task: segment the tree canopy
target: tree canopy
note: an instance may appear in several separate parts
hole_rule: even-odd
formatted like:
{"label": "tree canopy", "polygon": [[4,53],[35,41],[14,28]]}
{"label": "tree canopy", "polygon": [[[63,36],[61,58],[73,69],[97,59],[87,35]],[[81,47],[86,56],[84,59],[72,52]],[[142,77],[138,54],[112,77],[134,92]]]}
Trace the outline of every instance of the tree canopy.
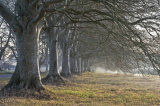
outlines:
{"label": "tree canopy", "polygon": [[[92,68],[97,65],[101,65],[107,69],[114,70],[120,70],[124,72],[133,72],[136,68],[143,69],[141,68],[147,69],[150,67],[160,74],[160,45],[159,35],[160,21],[159,23],[160,16],[159,11],[160,5],[158,0],[148,1],[150,0],[86,0],[88,1],[80,0],[8,0],[4,1],[0,0],[0,16],[1,14],[0,23],[0,31],[3,33],[9,32],[4,40],[5,42],[1,42],[1,54],[4,55],[4,52],[8,46],[15,57],[17,61],[15,71],[10,81],[4,88],[5,89],[14,87],[30,89],[28,88],[34,88],[38,90],[44,89],[41,79],[40,72],[40,67],[45,61],[49,66],[49,74],[43,79],[43,83],[54,83],[58,81],[65,81],[64,77],[69,77],[73,74],[80,73],[84,71],[92,71]],[[14,46],[9,46],[11,36],[13,40],[11,44]],[[0,34],[2,40],[4,34]],[[3,30],[4,26],[7,30]]]}

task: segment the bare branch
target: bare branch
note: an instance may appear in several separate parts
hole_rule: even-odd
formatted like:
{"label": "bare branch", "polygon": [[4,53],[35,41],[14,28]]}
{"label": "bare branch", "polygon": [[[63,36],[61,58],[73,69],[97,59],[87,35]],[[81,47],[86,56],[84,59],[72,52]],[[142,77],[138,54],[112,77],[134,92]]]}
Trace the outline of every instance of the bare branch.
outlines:
{"label": "bare branch", "polygon": [[0,0],[0,14],[5,20],[9,25],[13,27],[13,22],[14,24],[15,15],[8,9],[10,8],[7,8]]}

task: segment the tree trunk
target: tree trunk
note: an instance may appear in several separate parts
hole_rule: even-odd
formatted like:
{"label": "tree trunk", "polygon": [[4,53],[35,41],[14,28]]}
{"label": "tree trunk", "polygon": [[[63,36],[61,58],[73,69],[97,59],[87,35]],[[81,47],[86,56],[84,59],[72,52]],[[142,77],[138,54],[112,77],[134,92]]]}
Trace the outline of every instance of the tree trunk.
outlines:
{"label": "tree trunk", "polygon": [[85,59],[81,58],[81,71],[84,72],[84,60]]}
{"label": "tree trunk", "polygon": [[48,72],[48,58],[49,60],[48,52],[48,48],[49,44],[48,43],[48,38],[47,41],[47,47],[45,53],[46,58],[45,61],[46,68],[46,72]]}
{"label": "tree trunk", "polygon": [[90,64],[90,60],[87,60],[87,66],[86,67],[87,71],[91,72],[91,69],[90,66],[91,68]]}
{"label": "tree trunk", "polygon": [[77,65],[78,73],[81,73],[81,58],[78,58],[77,61]]}
{"label": "tree trunk", "polygon": [[84,59],[84,71],[88,71],[86,69],[87,62],[87,59]]}
{"label": "tree trunk", "polygon": [[56,47],[57,43],[56,39],[56,35],[53,35],[55,34],[51,31],[45,33],[47,33],[47,36],[49,36],[49,73],[42,81],[45,83],[54,83],[58,84],[60,82],[64,82],[64,78],[60,76],[57,63],[57,49]]}
{"label": "tree trunk", "polygon": [[76,72],[78,75],[79,71],[79,64],[78,66],[79,63],[77,58],[75,58],[76,66]]}
{"label": "tree trunk", "polygon": [[64,77],[70,77],[71,76],[70,65],[70,58],[69,60],[70,55],[69,57],[70,52],[66,43],[64,43],[63,48],[63,52],[62,65],[62,70],[61,75]]}
{"label": "tree trunk", "polygon": [[25,30],[24,29],[22,33],[17,33],[16,36],[16,40],[18,56],[18,60],[16,68],[14,73],[11,78],[9,82],[4,88],[4,89],[14,87],[21,89],[23,88],[30,89],[35,89],[40,90],[44,89],[44,88],[41,82],[40,72],[39,69],[38,51],[39,29],[38,31],[37,27],[34,27],[30,28]]}
{"label": "tree trunk", "polygon": [[79,71],[81,74],[82,70],[82,60],[83,59],[79,58]]}
{"label": "tree trunk", "polygon": [[71,71],[72,74],[76,74],[77,73],[76,70],[77,72],[76,67],[76,61],[74,56],[71,56],[70,59],[71,65],[70,63]]}

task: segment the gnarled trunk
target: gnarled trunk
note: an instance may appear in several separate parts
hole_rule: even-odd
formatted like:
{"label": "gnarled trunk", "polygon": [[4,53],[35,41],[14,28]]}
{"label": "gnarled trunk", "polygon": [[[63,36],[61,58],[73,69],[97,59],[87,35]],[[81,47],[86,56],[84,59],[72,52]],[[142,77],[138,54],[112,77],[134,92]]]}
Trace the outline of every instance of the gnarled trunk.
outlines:
{"label": "gnarled trunk", "polygon": [[38,51],[38,37],[39,39],[38,35],[39,35],[37,27],[33,27],[29,29],[27,29],[22,31],[22,33],[17,33],[16,36],[16,40],[18,56],[18,60],[16,68],[14,73],[8,84],[4,87],[4,89],[7,88],[15,87],[21,89],[23,88],[30,89],[30,88],[39,90],[44,89],[43,84],[42,86],[41,80],[39,68]]}
{"label": "gnarled trunk", "polygon": [[57,49],[56,45],[57,45],[56,37],[53,32],[54,31],[48,31],[50,32],[46,32],[47,36],[49,36],[49,73],[42,81],[45,83],[55,83],[64,82],[64,78],[60,76],[57,63],[58,63],[57,60]]}

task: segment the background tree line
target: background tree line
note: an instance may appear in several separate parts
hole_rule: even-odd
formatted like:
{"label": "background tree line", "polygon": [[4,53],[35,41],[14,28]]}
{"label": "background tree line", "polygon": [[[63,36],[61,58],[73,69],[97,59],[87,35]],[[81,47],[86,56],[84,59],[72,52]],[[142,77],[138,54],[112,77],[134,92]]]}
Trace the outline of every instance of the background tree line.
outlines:
{"label": "background tree line", "polygon": [[[120,70],[124,72],[132,72],[132,69],[143,68],[148,69],[149,67],[154,68],[158,75],[160,72],[159,37],[159,2],[155,0],[150,1],[146,0],[86,0],[88,1],[80,0],[8,0],[4,1],[0,0],[0,5],[0,29],[1,47],[0,58],[1,60],[6,58],[7,52],[12,53],[17,62],[15,70],[8,84],[3,89],[13,88],[14,87],[20,89],[24,88],[29,89],[34,89],[41,90],[45,88],[42,83],[59,83],[59,81],[65,82],[65,78],[70,77],[74,74],[77,74],[86,71],[92,71],[92,66],[101,65],[107,69],[114,70]],[[41,65],[45,63],[48,71],[48,75],[45,78],[41,79],[40,70]]]}

